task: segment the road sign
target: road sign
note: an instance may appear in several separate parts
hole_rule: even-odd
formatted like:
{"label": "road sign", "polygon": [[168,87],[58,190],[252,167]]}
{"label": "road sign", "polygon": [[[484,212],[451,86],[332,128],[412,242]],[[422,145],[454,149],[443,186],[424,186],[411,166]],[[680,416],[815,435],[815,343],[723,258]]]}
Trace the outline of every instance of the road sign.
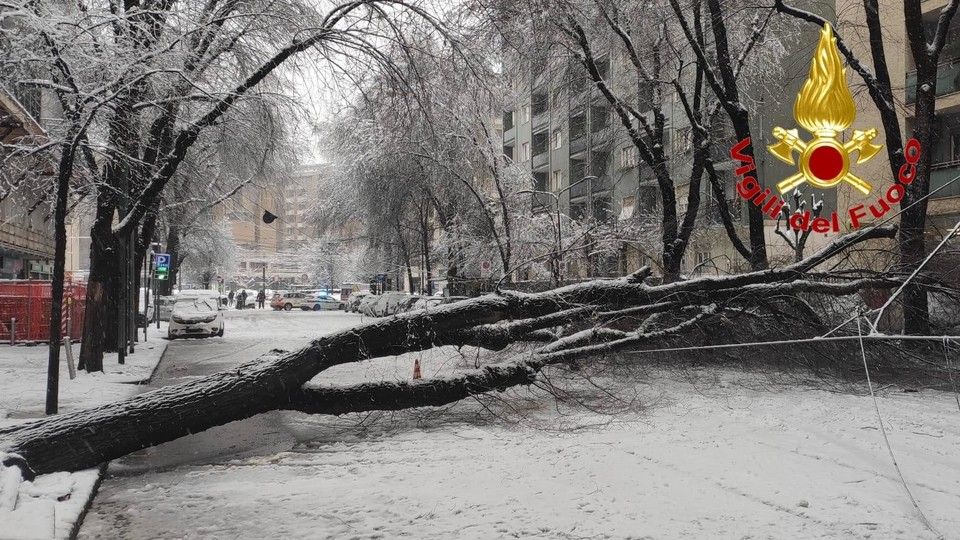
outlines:
{"label": "road sign", "polygon": [[159,280],[166,280],[168,277],[170,266],[170,255],[163,253],[155,253],[154,258],[155,277]]}

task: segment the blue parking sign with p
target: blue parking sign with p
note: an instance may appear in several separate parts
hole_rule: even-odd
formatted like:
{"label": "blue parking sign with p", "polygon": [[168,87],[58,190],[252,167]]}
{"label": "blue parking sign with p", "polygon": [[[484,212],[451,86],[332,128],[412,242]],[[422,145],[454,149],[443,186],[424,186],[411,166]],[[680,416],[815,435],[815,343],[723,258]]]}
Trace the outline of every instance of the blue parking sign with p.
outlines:
{"label": "blue parking sign with p", "polygon": [[170,262],[170,255],[163,253],[155,253],[154,256],[155,274],[157,279],[166,279],[169,272]]}

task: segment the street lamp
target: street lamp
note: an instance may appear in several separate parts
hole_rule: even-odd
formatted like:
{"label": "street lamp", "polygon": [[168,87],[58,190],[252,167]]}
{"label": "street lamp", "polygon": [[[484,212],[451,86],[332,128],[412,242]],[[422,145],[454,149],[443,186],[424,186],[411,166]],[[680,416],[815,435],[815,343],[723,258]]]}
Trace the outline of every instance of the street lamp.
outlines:
{"label": "street lamp", "polygon": [[562,240],[561,217],[560,195],[585,181],[599,179],[594,175],[588,175],[556,192],[527,189],[519,191],[518,193],[545,194],[551,196],[556,204],[555,243],[555,248],[554,261],[555,267],[554,274],[555,286],[559,286],[563,280],[562,271]]}

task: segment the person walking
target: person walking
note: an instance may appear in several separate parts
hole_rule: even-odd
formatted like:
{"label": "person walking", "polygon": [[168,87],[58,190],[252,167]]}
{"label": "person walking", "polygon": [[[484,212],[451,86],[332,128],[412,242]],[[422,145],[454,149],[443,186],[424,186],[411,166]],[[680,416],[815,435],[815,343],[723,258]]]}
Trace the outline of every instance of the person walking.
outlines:
{"label": "person walking", "polygon": [[258,309],[264,309],[265,299],[266,295],[265,294],[265,290],[261,289],[257,295],[257,299]]}
{"label": "person walking", "polygon": [[232,305],[234,301],[234,291],[232,290],[231,289],[228,295],[228,305]]}
{"label": "person walking", "polygon": [[241,309],[241,310],[245,308],[246,292],[245,290],[241,290],[237,295],[237,309]]}

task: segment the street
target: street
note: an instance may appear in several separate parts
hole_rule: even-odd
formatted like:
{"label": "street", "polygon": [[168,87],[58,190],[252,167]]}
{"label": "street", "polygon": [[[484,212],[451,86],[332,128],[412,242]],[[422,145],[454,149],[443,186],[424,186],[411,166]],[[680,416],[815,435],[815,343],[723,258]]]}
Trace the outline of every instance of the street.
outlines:
{"label": "street", "polygon": [[[145,523],[130,519],[122,494],[157,481],[157,476],[165,476],[161,471],[179,467],[178,474],[189,474],[190,469],[249,456],[267,455],[290,449],[297,441],[276,419],[282,412],[274,412],[222,426],[133,454],[113,463],[86,518],[81,537],[156,537],[168,529],[169,523],[155,523],[159,528],[153,531],[150,520]],[[226,327],[224,337],[172,340],[151,384],[144,387],[144,391],[220,371],[253,359],[275,348],[291,349],[302,346],[311,338],[356,324],[361,320],[359,316],[338,311],[326,312],[278,312],[267,310],[225,311]],[[176,534],[170,529],[171,537],[189,533]]]}

